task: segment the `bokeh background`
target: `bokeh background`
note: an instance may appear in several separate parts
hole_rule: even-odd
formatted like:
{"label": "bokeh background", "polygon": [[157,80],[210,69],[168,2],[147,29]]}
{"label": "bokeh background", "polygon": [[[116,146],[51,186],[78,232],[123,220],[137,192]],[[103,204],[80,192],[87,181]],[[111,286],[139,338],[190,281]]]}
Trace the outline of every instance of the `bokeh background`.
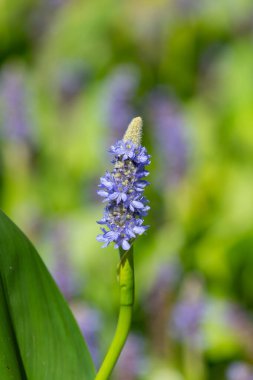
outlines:
{"label": "bokeh background", "polygon": [[149,180],[152,184],[146,192],[152,209],[146,220],[151,229],[135,243],[136,283],[136,303],[131,334],[112,377],[113,380],[253,380],[253,131],[253,4],[251,0],[165,0],[118,1],[114,0],[1,0],[0,8],[0,206],[21,228],[35,244],[72,308],[98,367],[113,335],[117,319],[119,294],[116,277],[118,254],[113,248],[102,250],[96,239],[103,207],[96,193],[99,178],[110,165],[107,150],[112,142],[120,138],[133,116],[141,115],[144,120],[143,142],[152,155]]}

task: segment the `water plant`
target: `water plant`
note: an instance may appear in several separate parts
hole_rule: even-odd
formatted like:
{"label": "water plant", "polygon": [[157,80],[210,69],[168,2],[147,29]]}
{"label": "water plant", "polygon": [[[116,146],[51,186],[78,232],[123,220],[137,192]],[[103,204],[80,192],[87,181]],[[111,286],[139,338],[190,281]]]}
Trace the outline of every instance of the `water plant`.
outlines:
{"label": "water plant", "polygon": [[99,193],[107,203],[103,218],[98,222],[103,225],[102,233],[96,238],[106,246],[112,242],[119,248],[120,260],[118,273],[120,289],[120,309],[118,325],[113,340],[106,356],[97,374],[89,352],[80,330],[66,302],[33,245],[12,221],[1,211],[0,216],[0,318],[1,322],[0,333],[0,372],[2,380],[95,380],[107,380],[117,360],[126,340],[130,328],[134,298],[134,273],[133,244],[136,237],[144,233],[148,227],[143,225],[143,218],[149,209],[148,202],[143,193],[148,182],[142,179],[149,173],[145,170],[145,165],[149,164],[150,158],[145,148],[140,145],[141,139],[142,123],[141,118],[135,118],[130,124],[122,140],[117,142],[110,150],[113,155],[113,161],[114,167],[111,173],[107,172],[100,180]]}
{"label": "water plant", "polygon": [[114,243],[115,248],[119,248],[120,263],[119,268],[120,306],[119,319],[115,335],[108,352],[96,377],[96,380],[106,380],[110,374],[115,364],[124,345],[129,332],[132,317],[132,313],[134,301],[134,268],[133,243],[137,236],[142,234],[147,230],[148,226],[143,226],[143,218],[149,210],[148,201],[143,194],[145,188],[149,183],[142,179],[150,173],[144,167],[150,163],[150,156],[141,144],[142,124],[141,118],[137,117],[131,121],[123,138],[111,147],[110,151],[113,155],[113,161],[114,167],[112,172],[108,172],[101,178],[98,193],[104,200],[107,204],[104,211],[104,216],[98,223],[103,225],[102,229],[102,234],[98,235],[97,240],[103,243],[103,247],[107,247],[110,243]]}

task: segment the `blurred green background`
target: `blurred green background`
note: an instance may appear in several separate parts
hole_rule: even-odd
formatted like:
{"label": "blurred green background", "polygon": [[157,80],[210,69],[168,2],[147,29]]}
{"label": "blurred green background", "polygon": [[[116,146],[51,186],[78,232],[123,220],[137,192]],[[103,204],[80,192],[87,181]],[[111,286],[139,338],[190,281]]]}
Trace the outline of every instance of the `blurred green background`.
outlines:
{"label": "blurred green background", "polygon": [[131,334],[112,377],[113,380],[253,380],[253,131],[253,4],[251,0],[234,1],[160,0],[121,1],[109,0],[1,0],[0,8],[0,206],[33,241],[69,302],[87,341],[97,366],[101,362],[115,329],[118,310],[118,289],[116,279],[118,253],[112,248],[102,250],[96,239],[100,227],[95,222],[101,218],[103,207],[96,193],[99,177],[110,167],[107,148],[121,136],[133,116],[142,115],[144,122],[144,144],[152,155],[147,196],[150,200],[151,210],[147,220],[151,230],[135,243],[136,283],[136,304]]}

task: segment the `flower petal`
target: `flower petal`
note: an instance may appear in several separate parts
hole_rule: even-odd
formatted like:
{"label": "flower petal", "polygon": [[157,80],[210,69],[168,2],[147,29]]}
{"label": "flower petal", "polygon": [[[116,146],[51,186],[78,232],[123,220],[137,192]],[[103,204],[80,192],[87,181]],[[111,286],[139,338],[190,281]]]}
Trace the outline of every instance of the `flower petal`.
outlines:
{"label": "flower petal", "polygon": [[140,201],[132,201],[132,204],[135,208],[140,209],[144,208],[143,202],[142,204]]}
{"label": "flower petal", "polygon": [[99,195],[103,197],[107,197],[108,196],[108,192],[107,192],[103,190],[100,190],[96,193]]}
{"label": "flower petal", "polygon": [[139,235],[143,234],[145,232],[145,228],[141,226],[135,226],[133,229],[135,233],[137,233]]}
{"label": "flower petal", "polygon": [[127,240],[123,240],[122,243],[122,248],[125,250],[129,250],[130,249],[130,245]]}

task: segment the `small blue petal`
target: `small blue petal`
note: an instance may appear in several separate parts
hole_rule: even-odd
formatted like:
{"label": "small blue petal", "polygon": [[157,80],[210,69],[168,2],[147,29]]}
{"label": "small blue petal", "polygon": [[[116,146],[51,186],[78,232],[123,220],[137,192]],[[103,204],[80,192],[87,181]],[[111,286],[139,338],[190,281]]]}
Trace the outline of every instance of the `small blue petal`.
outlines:
{"label": "small blue petal", "polygon": [[98,235],[96,238],[97,241],[101,242],[105,242],[107,240],[102,236],[104,235]]}
{"label": "small blue petal", "polygon": [[118,194],[119,193],[115,192],[114,193],[109,195],[109,199],[111,200],[115,200],[118,196]]}
{"label": "small blue petal", "polygon": [[144,233],[145,232],[145,228],[142,226],[138,227],[137,225],[136,227],[133,228],[135,229],[133,229],[136,234],[140,235]]}
{"label": "small blue petal", "polygon": [[113,184],[114,183],[110,182],[103,177],[102,177],[100,181],[102,185],[103,185],[109,189],[110,191],[113,187]]}
{"label": "small blue petal", "polygon": [[140,209],[144,208],[144,207],[143,203],[142,203],[138,201],[132,201],[132,204],[135,208]]}
{"label": "small blue petal", "polygon": [[130,245],[127,240],[123,240],[122,243],[122,248],[125,250],[129,250],[130,249]]}
{"label": "small blue petal", "polygon": [[108,196],[108,192],[101,190],[100,190],[96,193],[99,195],[103,197],[107,197]]}
{"label": "small blue petal", "polygon": [[123,202],[125,202],[127,199],[127,195],[124,193],[122,193],[121,197]]}

